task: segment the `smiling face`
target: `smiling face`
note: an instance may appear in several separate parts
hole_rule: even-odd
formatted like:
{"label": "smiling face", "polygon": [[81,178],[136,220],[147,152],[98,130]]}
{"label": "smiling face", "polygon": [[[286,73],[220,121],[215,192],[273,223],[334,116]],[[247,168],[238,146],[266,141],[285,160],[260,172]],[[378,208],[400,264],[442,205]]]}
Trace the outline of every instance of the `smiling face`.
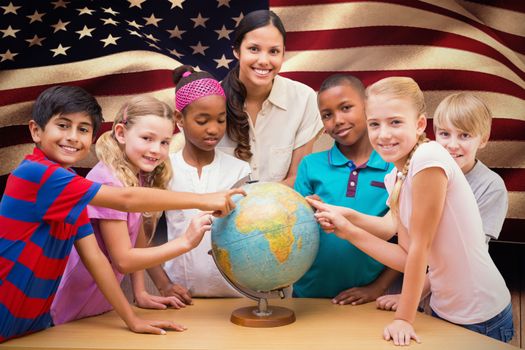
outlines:
{"label": "smiling face", "polygon": [[410,152],[415,146],[420,135],[423,133],[426,126],[426,119],[424,114],[418,115],[418,112],[411,102],[406,99],[396,98],[383,94],[369,96],[366,105],[366,112],[369,138],[372,145],[385,161],[394,163],[398,170],[402,169],[407,159]]}
{"label": "smiling face", "polygon": [[284,59],[284,43],[283,36],[275,26],[269,24],[265,26],[258,28],[246,33],[238,50],[234,50],[234,55],[239,61],[240,70],[239,71],[239,78],[248,90],[271,86],[274,78],[280,70]]}
{"label": "smiling face", "polygon": [[121,145],[129,162],[135,167],[134,171],[138,173],[139,170],[146,172],[151,172],[167,158],[169,154],[169,146],[174,130],[174,126],[172,120],[153,115],[147,115],[136,117],[134,123],[128,129],[123,123],[118,123],[115,127],[115,136],[117,140]]}
{"label": "smiling face", "polygon": [[49,120],[43,129],[33,120],[30,121],[29,126],[33,140],[46,156],[49,159],[59,164],[64,168],[68,168],[77,162],[85,158],[89,153],[93,138],[93,125],[90,116],[84,113],[70,113],[72,114],[55,115]]}
{"label": "smiling face", "polygon": [[472,134],[454,127],[448,121],[444,121],[441,125],[436,125],[435,132],[436,141],[446,148],[449,153],[460,167],[463,173],[468,173],[474,166],[476,162],[476,156],[478,149],[482,148],[486,145],[487,141],[482,139],[480,135],[476,136]]}
{"label": "smiling face", "polygon": [[189,104],[184,112],[184,116],[178,113],[176,119],[178,124],[182,127],[188,147],[192,147],[195,152],[213,152],[218,143],[224,135],[226,128],[226,104],[224,96],[214,95],[210,95],[198,99]]}
{"label": "smiling face", "polygon": [[367,137],[367,130],[364,106],[364,98],[353,87],[348,84],[343,84],[326,89],[318,94],[318,105],[323,123],[326,131],[338,144],[345,146],[351,146],[357,143],[368,142]]}

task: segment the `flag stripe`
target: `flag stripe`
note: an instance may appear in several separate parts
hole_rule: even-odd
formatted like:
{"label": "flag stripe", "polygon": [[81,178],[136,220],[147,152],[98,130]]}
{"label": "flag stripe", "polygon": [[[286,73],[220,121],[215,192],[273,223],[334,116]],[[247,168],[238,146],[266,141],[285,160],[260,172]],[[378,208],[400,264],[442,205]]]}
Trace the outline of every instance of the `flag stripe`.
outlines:
{"label": "flag stripe", "polygon": [[[414,78],[423,90],[469,90],[471,91],[484,90],[506,94],[517,97],[521,99],[525,99],[525,90],[521,87],[499,76],[485,73],[464,71],[461,70],[429,69],[411,70],[388,70],[366,71],[355,71],[347,70],[346,72],[350,73],[361,79],[365,85],[369,85],[383,78],[391,76],[406,76]],[[342,71],[324,71],[320,72],[304,71],[286,71],[282,75],[302,82],[313,87],[314,89],[318,89],[323,80],[330,75]],[[436,76],[441,77],[436,81]],[[521,117],[525,120],[525,115]]]}
{"label": "flag stripe", "polygon": [[[171,70],[152,70],[148,71],[120,74],[111,74],[89,79],[68,81],[68,85],[72,85],[81,86],[93,94],[98,96],[113,95],[128,95],[140,93],[145,89],[149,91],[153,91],[170,87],[174,87],[171,78]],[[0,105],[6,105],[34,100],[43,90],[57,84],[51,83],[47,85],[31,86],[20,88],[3,90],[2,96],[0,98]]]}
{"label": "flag stripe", "polygon": [[[464,15],[443,7],[421,1],[407,0],[390,0],[387,4],[394,5],[400,5],[412,9],[416,9],[423,10],[428,12],[445,16],[465,23],[483,32],[504,45],[517,52],[525,54],[525,38],[509,33],[499,31]],[[290,4],[294,6],[315,5],[319,5],[319,1],[311,0],[277,0],[269,2],[273,8],[284,6],[291,8]],[[374,0],[354,0],[350,1],[336,0],[328,0],[322,4],[329,4],[350,3],[355,2],[369,4],[384,4],[384,1]]]}
{"label": "flag stripe", "polygon": [[472,3],[477,4],[475,3],[484,4],[493,7],[498,7],[504,9],[520,12],[525,13],[525,2],[521,1],[515,1],[495,0],[477,0],[473,1],[463,1],[463,3]]}
{"label": "flag stripe", "polygon": [[[509,208],[506,217],[513,219],[523,219],[525,216],[525,206],[522,205],[522,203],[525,203],[525,191],[508,191],[509,204]],[[523,243],[523,238],[522,241]]]}
{"label": "flag stripe", "polygon": [[492,168],[492,170],[499,174],[504,180],[508,191],[525,191],[525,181],[522,180],[525,179],[525,169],[510,169],[496,168]]}
{"label": "flag stripe", "polygon": [[334,49],[340,48],[385,45],[424,45],[431,43],[435,46],[457,49],[473,52],[492,58],[503,64],[511,70],[522,79],[525,79],[525,72],[508,59],[505,55],[488,45],[477,40],[455,34],[431,29],[395,26],[377,26],[373,27],[367,27],[326,30],[309,31],[308,33],[300,32],[292,32],[287,34],[287,40],[291,43],[287,45],[286,49],[292,51]]}

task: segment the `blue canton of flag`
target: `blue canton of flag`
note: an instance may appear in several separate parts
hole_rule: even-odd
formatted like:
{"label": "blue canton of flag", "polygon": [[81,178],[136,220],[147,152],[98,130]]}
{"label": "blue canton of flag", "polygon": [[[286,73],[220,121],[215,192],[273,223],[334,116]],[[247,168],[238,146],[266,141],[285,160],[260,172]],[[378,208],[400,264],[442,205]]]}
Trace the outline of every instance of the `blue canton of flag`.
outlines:
{"label": "blue canton of flag", "polygon": [[0,66],[2,70],[61,64],[86,60],[132,50],[143,50],[161,53],[182,63],[196,66],[213,74],[222,80],[234,60],[230,41],[233,30],[246,13],[257,9],[268,8],[268,1],[211,0],[207,1],[173,0],[85,1],[29,1],[11,0],[2,2],[0,28]]}

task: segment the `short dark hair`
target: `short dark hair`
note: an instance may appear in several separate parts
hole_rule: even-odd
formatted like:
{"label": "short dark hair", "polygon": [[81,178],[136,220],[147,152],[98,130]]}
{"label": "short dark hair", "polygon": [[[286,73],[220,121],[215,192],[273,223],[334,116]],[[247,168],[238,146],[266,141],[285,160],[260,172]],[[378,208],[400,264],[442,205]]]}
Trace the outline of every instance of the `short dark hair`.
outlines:
{"label": "short dark hair", "polygon": [[95,135],[103,122],[102,109],[94,97],[81,87],[73,86],[53,86],[43,91],[36,100],[32,112],[32,118],[43,130],[52,117],[56,115],[84,112],[90,117],[93,124],[93,135]]}
{"label": "short dark hair", "polygon": [[353,75],[341,73],[337,73],[329,76],[322,82],[318,92],[319,93],[336,86],[346,85],[350,86],[356,90],[364,99],[365,95],[365,88],[361,80]]}

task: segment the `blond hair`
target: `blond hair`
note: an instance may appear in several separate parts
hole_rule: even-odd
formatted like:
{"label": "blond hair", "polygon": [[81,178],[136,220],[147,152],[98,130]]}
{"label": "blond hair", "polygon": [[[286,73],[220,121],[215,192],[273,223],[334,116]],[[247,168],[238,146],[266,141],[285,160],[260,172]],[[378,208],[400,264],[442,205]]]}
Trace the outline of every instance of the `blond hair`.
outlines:
{"label": "blond hair", "polygon": [[448,96],[440,102],[434,114],[434,132],[448,122],[455,128],[476,136],[480,136],[485,141],[489,139],[491,129],[492,117],[491,112],[483,101],[471,93],[463,92],[453,94]]}
{"label": "blond hair", "polygon": [[[417,117],[426,113],[426,106],[423,93],[418,85],[412,78],[406,77],[388,77],[378,81],[367,88],[365,92],[367,100],[373,95],[387,95],[396,99],[401,99],[411,103],[417,113]],[[399,212],[399,197],[401,189],[408,172],[411,160],[417,148],[422,144],[429,141],[426,137],[424,131],[418,138],[417,142],[409,153],[406,161],[402,169],[398,169],[396,182],[390,196],[390,207],[393,213],[397,216]]]}
{"label": "blond hair", "polygon": [[[128,159],[121,144],[117,140],[115,136],[115,129],[117,124],[121,124],[127,129],[131,129],[140,117],[153,115],[170,120],[174,125],[173,113],[172,109],[165,103],[153,97],[146,95],[140,95],[132,98],[122,106],[115,117],[111,131],[106,132],[100,136],[96,143],[96,154],[99,160],[112,170],[125,187],[139,187],[137,186],[166,189],[172,176],[172,169],[169,159],[165,160],[149,173],[140,172],[137,175],[132,169],[134,168]],[[156,221],[161,213],[143,213],[143,222],[152,225],[149,230],[154,230]]]}

